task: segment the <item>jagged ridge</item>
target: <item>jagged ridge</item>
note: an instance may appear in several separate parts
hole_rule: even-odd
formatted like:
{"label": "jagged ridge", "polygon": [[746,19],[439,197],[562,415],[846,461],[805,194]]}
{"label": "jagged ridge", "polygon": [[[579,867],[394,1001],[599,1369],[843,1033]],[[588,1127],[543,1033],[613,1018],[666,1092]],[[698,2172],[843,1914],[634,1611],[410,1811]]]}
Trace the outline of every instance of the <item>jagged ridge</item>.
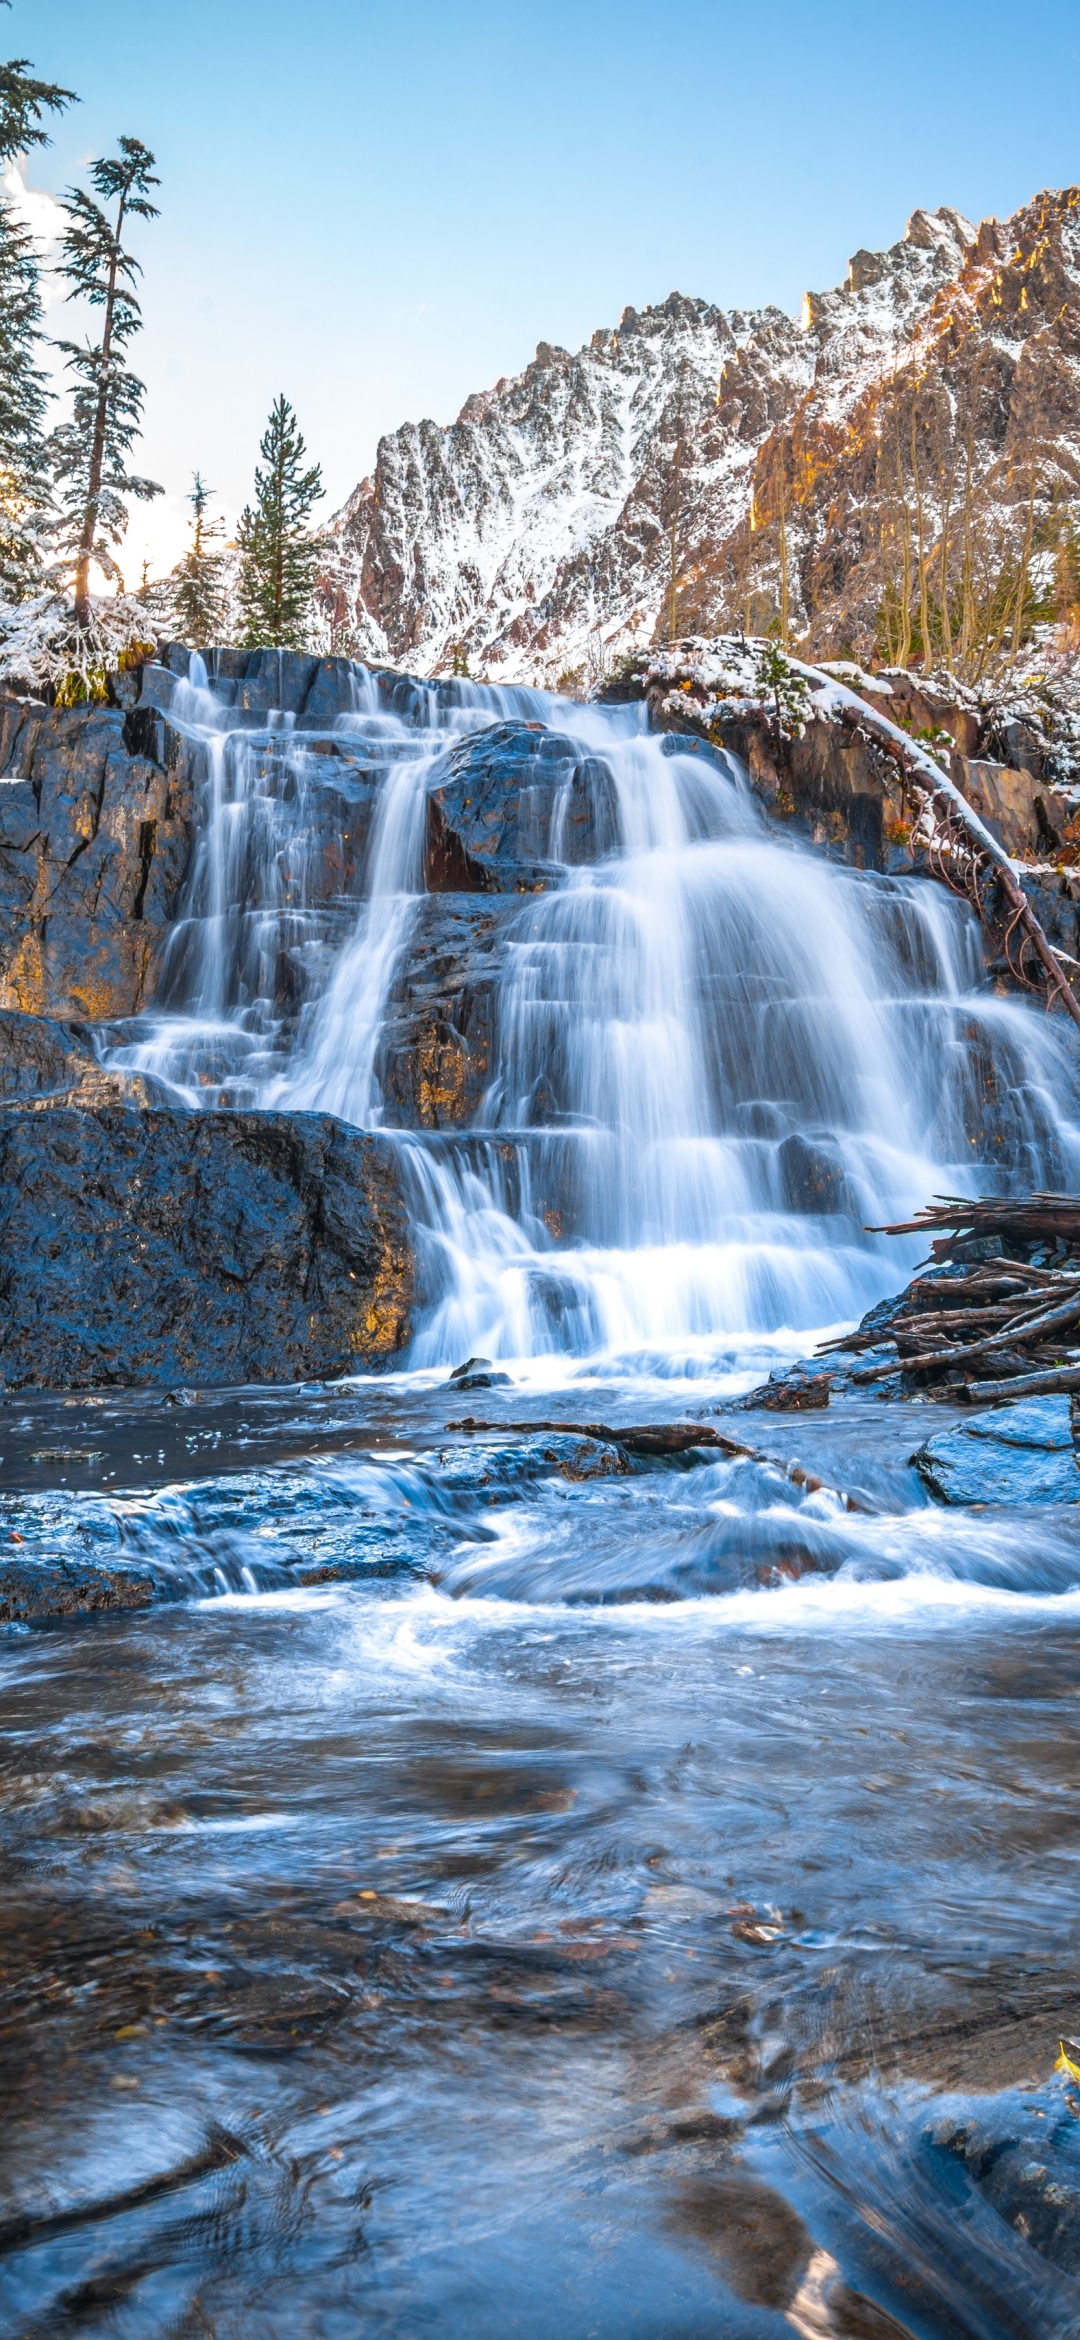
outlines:
{"label": "jagged ridge", "polygon": [[[404,662],[421,674],[447,670],[456,656],[492,679],[593,682],[623,654],[669,632],[673,543],[677,632],[711,632],[736,618],[753,553],[758,591],[775,577],[777,513],[784,511],[791,619],[815,653],[870,652],[881,591],[880,400],[893,382],[933,366],[955,404],[978,371],[974,462],[987,496],[1010,509],[1025,497],[1035,403],[1059,498],[1071,505],[1080,491],[1080,189],[1041,194],[1008,221],[973,225],[954,210],[915,211],[901,240],[885,253],[856,252],[842,288],[806,296],[798,322],[775,309],[731,313],[677,293],[640,313],[630,308],[575,355],[542,342],[525,371],[469,398],[453,425],[409,424],[380,441],[374,476],[361,482],[333,523],[320,594],[338,646],[361,658]],[[941,516],[928,478],[926,524],[931,537]]]}

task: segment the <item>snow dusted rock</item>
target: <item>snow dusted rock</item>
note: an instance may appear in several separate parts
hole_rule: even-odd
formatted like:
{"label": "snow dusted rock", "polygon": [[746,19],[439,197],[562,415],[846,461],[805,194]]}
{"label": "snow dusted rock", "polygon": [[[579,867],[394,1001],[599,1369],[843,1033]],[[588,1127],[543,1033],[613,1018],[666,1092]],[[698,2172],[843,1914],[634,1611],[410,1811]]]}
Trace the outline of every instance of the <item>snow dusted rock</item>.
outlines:
{"label": "snow dusted rock", "polygon": [[[675,293],[653,309],[629,310],[573,355],[542,342],[524,372],[468,399],[454,424],[411,423],[381,440],[375,469],[333,521],[321,597],[336,638],[365,660],[403,662],[419,674],[446,672],[462,658],[490,679],[558,682],[583,693],[621,658],[671,631],[673,541],[677,631],[715,632],[743,613],[752,511],[759,551],[784,509],[792,622],[817,655],[872,651],[881,595],[882,483],[877,459],[884,405],[904,369],[936,369],[955,406],[976,390],[975,467],[994,512],[1009,511],[1026,491],[1036,408],[1047,470],[1075,497],[1080,467],[1080,189],[1040,195],[1008,221],[974,226],[953,209],[914,212],[902,239],[885,253],[856,252],[842,287],[807,296],[799,322],[772,308],[744,315]],[[930,536],[937,526],[934,479],[924,482]]]}

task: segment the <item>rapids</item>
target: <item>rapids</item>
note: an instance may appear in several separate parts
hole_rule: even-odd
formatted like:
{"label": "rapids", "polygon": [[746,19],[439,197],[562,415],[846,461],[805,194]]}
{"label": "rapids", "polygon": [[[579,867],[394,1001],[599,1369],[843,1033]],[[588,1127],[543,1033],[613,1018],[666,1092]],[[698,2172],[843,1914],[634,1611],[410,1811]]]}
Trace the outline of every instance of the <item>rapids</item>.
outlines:
{"label": "rapids", "polygon": [[[382,689],[359,668],[331,739],[362,745],[375,796],[368,852],[329,910],[313,898],[313,809],[328,742],[285,721],[234,723],[196,660],[168,710],[205,752],[194,866],[154,1012],[112,1035],[108,1061],[153,1074],[181,1101],[317,1108],[393,1129],[382,1072],[388,1003],[421,921],[426,807],[453,750],[497,721],[546,725],[581,741],[615,808],[603,851],[575,859],[565,796],[527,847],[552,880],[512,909],[499,962],[495,1054],[475,1125],[432,1135],[401,1128],[427,1305],[401,1371],[322,1387],[10,1397],[0,1405],[0,1533],[28,1566],[100,1559],[150,1576],[157,1600],[142,1611],[4,1631],[6,1729],[0,1770],[5,2201],[0,2256],[4,2330],[129,2340],[426,2334],[535,2340],[1012,2340],[1080,2333],[1080,2093],[1054,2067],[1059,2035],[1080,2032],[1075,1936],[1075,1684],[1080,1641],[1080,1506],[947,1510],[930,1504],[909,1457],[953,1413],[864,1394],[803,1418],[728,1413],[733,1398],[895,1287],[918,1251],[863,1232],[944,1189],[1077,1184],[1079,1132],[1072,1043],[1057,1021],[987,989],[971,917],[931,884],[848,871],[769,829],[738,766],[647,736],[637,716],[459,683]],[[612,1442],[541,1428],[550,1413],[588,1423],[707,1416],[762,1451],[631,1463]],[[488,1430],[466,1437],[447,1370],[478,1351],[511,1377],[482,1395]]]}

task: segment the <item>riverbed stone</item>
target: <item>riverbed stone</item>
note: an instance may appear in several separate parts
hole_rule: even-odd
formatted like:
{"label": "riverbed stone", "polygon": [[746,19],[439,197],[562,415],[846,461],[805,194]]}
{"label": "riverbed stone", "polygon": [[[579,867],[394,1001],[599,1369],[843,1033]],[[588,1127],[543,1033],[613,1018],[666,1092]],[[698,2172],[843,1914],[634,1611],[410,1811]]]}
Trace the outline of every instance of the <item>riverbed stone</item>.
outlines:
{"label": "riverbed stone", "polygon": [[1075,1503],[1080,1501],[1080,1478],[1074,1452],[1069,1399],[1064,1395],[1049,1395],[1015,1402],[979,1414],[929,1439],[911,1458],[930,1494],[949,1506],[983,1504]]}
{"label": "riverbed stone", "polygon": [[151,1577],[131,1569],[111,1569],[92,1564],[70,1564],[14,1560],[0,1561],[0,1625],[33,1623],[85,1615],[143,1608],[150,1604],[156,1591]]}
{"label": "riverbed stone", "polygon": [[414,1265],[393,1140],[351,1130],[329,1115],[124,1109],[113,1104],[96,1110],[8,1108],[0,1112],[0,1369],[11,1388],[263,1383],[330,1377],[393,1363],[410,1337]]}

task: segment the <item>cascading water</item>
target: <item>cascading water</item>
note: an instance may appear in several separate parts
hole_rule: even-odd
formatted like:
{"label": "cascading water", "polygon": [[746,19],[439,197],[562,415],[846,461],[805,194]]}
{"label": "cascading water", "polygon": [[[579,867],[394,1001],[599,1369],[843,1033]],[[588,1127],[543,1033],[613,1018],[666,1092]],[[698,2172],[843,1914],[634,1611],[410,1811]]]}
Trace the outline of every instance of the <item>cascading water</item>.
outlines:
{"label": "cascading water", "polygon": [[236,1102],[330,1111],[364,1127],[385,1119],[377,1067],[388,997],[422,899],[429,798],[446,777],[448,751],[499,721],[559,727],[610,804],[588,861],[571,857],[571,773],[527,812],[548,882],[515,906],[504,930],[490,1083],[470,1132],[402,1133],[428,1305],[413,1361],[439,1364],[476,1350],[498,1360],[555,1352],[708,1362],[747,1336],[793,1337],[858,1314],[895,1281],[896,1262],[862,1230],[971,1179],[1066,1185],[1080,1171],[1080,1135],[1062,1105],[1072,1086],[1057,1029],[985,986],[973,919],[933,885],[844,870],[772,832],[734,762],[644,731],[640,709],[583,709],[531,693],[393,683],[351,669],[350,704],[321,727],[246,709],[241,723],[196,661],[168,709],[203,755],[197,846],[184,909],[171,941],[157,1013],[119,1043],[110,1060],[166,1079],[189,1103]]}
{"label": "cascading water", "polygon": [[[407,1371],[298,1386],[23,1392],[2,1409],[2,1614],[52,1582],[64,1624],[3,1626],[8,1728],[0,1745],[6,2154],[0,2321],[8,2331],[294,2340],[298,2331],[532,2340],[856,2340],[1056,2340],[1080,2333],[1080,2122],[1057,2039],[1076,2030],[1074,1735],[1080,1548],[1067,1396],[974,1413],[847,1385],[811,1415],[726,1414],[739,1388],[898,1281],[898,1254],[862,1229],[947,1187],[1077,1183],[1070,1025],[988,991],[971,916],[934,884],[847,871],[768,828],[739,769],[696,744],[648,737],[635,714],[443,685],[239,658],[152,684],[196,767],[197,849],[153,1014],[114,1034],[111,1055],[189,1103],[323,1108],[383,1127],[402,1150],[429,1307]],[[474,1351],[532,1360],[463,1424],[444,1369]],[[935,1437],[964,1446],[978,1504],[930,1502],[911,1450]],[[444,1004],[477,1072],[467,1092],[421,1060]],[[692,1455],[657,1456],[639,1434],[643,1419],[697,1423]]]}

